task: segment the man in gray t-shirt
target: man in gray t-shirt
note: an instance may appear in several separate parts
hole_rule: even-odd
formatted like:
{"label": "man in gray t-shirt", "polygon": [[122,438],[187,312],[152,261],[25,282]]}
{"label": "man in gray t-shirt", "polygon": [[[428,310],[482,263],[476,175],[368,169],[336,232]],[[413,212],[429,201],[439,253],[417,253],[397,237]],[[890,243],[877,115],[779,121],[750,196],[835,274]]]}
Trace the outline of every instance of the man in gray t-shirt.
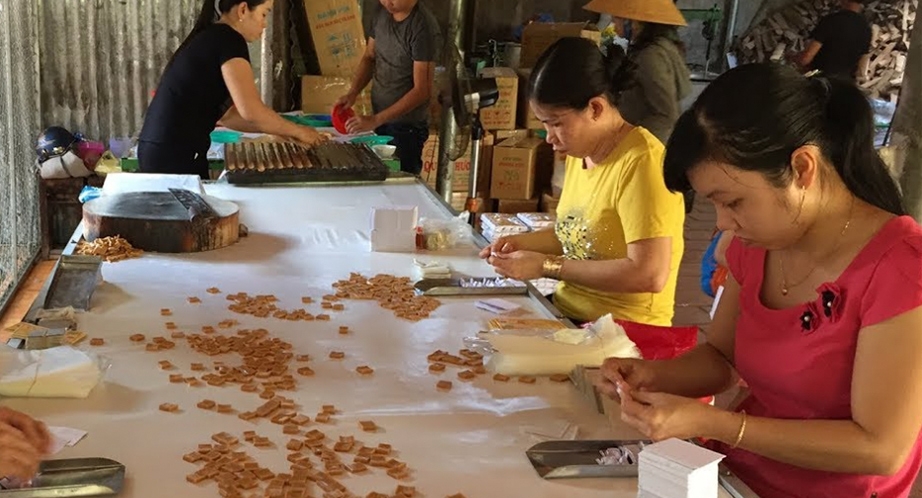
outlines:
{"label": "man in gray t-shirt", "polygon": [[369,29],[367,47],[348,94],[340,98],[337,104],[349,107],[353,106],[358,95],[373,79],[372,98],[374,116],[357,116],[346,124],[350,133],[360,133],[374,130],[377,134],[393,136],[402,170],[419,175],[422,167],[422,148],[428,136],[428,106],[434,94],[433,83],[435,66],[438,61],[441,35],[436,19],[420,0],[380,0],[381,7]]}

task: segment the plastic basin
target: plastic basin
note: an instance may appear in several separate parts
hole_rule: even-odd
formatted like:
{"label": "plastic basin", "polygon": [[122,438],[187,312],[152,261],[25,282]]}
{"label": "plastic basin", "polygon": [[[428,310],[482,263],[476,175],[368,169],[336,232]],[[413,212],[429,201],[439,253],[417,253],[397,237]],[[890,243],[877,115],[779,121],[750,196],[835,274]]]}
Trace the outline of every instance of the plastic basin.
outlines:
{"label": "plastic basin", "polygon": [[362,136],[356,137],[351,139],[350,142],[356,144],[364,144],[368,145],[372,147],[379,145],[386,145],[393,141],[394,137],[390,136],[380,135],[368,135],[366,136]]}
{"label": "plastic basin", "polygon": [[235,143],[239,142],[242,136],[243,135],[239,132],[227,130],[216,130],[211,133],[211,141],[215,143],[223,143],[221,144]]}

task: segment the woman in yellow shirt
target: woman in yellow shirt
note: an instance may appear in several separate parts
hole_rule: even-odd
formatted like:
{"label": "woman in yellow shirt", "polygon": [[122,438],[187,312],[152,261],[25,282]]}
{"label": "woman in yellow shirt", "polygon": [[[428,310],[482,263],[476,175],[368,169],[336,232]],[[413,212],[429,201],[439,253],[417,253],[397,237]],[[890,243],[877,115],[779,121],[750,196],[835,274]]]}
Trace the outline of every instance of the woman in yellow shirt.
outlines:
{"label": "woman in yellow shirt", "polygon": [[560,279],[553,300],[560,311],[575,321],[588,322],[610,313],[617,319],[665,327],[672,323],[678,270],[684,249],[683,228],[685,211],[683,196],[667,190],[663,176],[664,145],[647,130],[627,123],[617,108],[621,94],[631,86],[631,65],[616,47],[607,58],[592,41],[565,37],[550,47],[537,63],[527,87],[532,109],[548,131],[547,142],[568,155],[564,188],[557,211],[558,221],[555,230],[499,238],[481,253],[502,276],[523,280],[547,277]]}

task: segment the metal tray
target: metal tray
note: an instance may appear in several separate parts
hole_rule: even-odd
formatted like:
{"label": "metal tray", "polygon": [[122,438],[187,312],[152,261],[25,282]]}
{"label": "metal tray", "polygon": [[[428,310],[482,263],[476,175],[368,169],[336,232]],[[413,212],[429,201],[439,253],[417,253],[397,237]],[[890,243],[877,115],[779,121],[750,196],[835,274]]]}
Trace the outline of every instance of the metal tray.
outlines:
{"label": "metal tray", "polygon": [[[526,455],[541,478],[548,479],[577,478],[630,478],[638,476],[638,465],[600,465],[596,463],[602,451],[610,448],[641,443],[649,444],[651,441],[627,440],[583,440],[581,441],[549,441],[537,444],[526,451]],[[720,466],[719,483],[733,498],[760,498],[750,488],[724,466]]]}
{"label": "metal tray", "polygon": [[540,443],[528,449],[526,454],[539,476],[545,479],[576,478],[585,478],[638,477],[638,465],[599,465],[597,461],[601,452],[610,448],[642,443],[638,440],[609,441],[601,440],[579,440],[575,441],[549,441]]}
{"label": "metal tray", "polygon": [[462,281],[476,281],[485,282],[497,280],[490,276],[489,278],[471,278],[439,279],[424,279],[416,283],[414,287],[418,294],[430,296],[476,296],[499,295],[528,295],[528,287],[523,282],[521,286],[471,287],[466,287],[462,286]]}
{"label": "metal tray", "polygon": [[90,300],[101,277],[101,271],[102,259],[96,256],[65,255],[60,260],[56,268],[47,294],[44,303],[44,309],[57,309],[72,307],[78,311],[88,311],[90,306]]}
{"label": "metal tray", "polygon": [[37,476],[32,482],[31,487],[19,489],[8,489],[2,488],[3,481],[0,481],[0,498],[48,498],[109,496],[119,494],[124,486],[125,466],[116,461],[103,458],[79,458],[77,459],[50,460],[42,463]]}

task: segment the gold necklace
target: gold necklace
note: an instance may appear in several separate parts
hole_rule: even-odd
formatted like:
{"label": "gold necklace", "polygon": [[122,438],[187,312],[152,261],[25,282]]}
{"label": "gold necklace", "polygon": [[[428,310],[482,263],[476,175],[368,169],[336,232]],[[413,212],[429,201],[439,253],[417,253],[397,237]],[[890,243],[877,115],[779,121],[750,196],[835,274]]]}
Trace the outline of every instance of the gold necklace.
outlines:
{"label": "gold necklace", "polygon": [[[790,289],[799,287],[809,279],[817,269],[817,265],[813,266],[806,276],[794,285],[788,286],[787,280],[784,267],[784,258],[783,254],[779,253],[779,258],[782,280],[782,284],[781,291],[783,296],[788,296]],[[853,197],[851,204],[848,218],[840,234],[840,236],[836,244],[828,254],[830,255],[836,252],[841,244],[845,234],[849,228],[853,217],[854,199]]]}

